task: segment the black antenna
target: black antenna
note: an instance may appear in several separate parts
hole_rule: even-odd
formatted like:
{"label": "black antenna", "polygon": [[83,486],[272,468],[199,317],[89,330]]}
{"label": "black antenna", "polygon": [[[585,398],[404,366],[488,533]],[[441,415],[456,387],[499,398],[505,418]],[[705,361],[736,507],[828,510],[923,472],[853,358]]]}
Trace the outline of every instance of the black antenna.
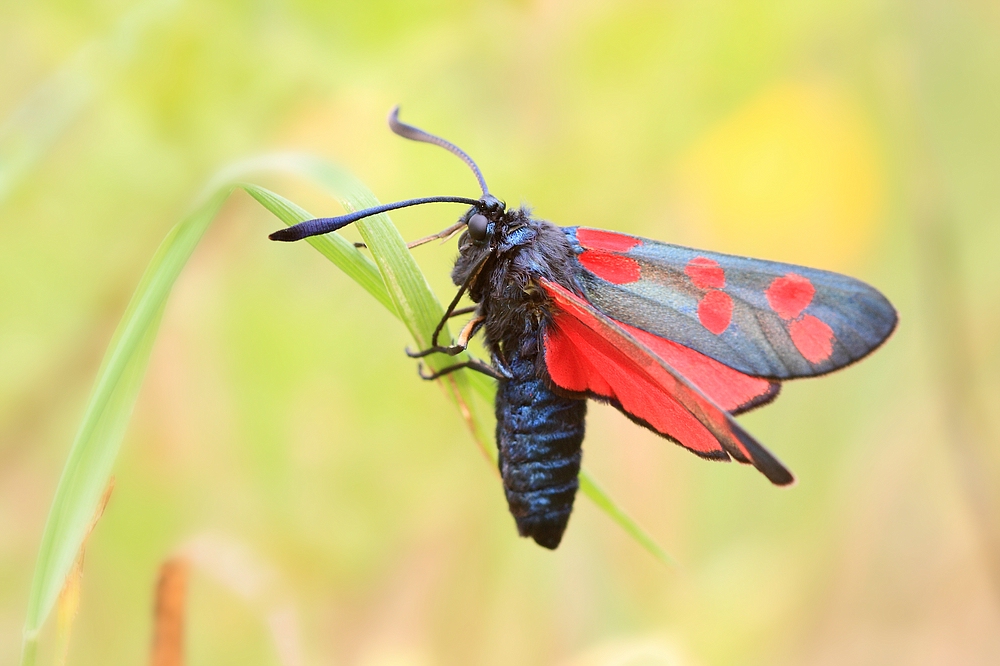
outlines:
{"label": "black antenna", "polygon": [[421,204],[441,202],[461,203],[474,206],[480,205],[482,201],[463,197],[443,196],[435,196],[407,200],[381,205],[339,216],[309,220],[275,232],[269,235],[270,240],[290,242],[300,240],[307,237],[323,234],[338,230],[360,219],[392,210]]}
{"label": "black antenna", "polygon": [[388,123],[392,131],[398,135],[411,140],[437,145],[456,155],[466,163],[476,176],[484,196],[490,194],[484,178],[478,167],[469,155],[452,143],[418,128],[401,122],[398,118],[400,108],[397,104],[390,113],[388,117]]}
{"label": "black antenna", "polygon": [[398,120],[399,105],[389,113],[388,122],[391,130],[398,135],[416,141],[429,143],[440,146],[462,159],[472,170],[479,182],[483,195],[480,200],[455,196],[435,196],[411,199],[377,206],[339,216],[309,220],[275,232],[269,235],[270,240],[290,242],[338,230],[360,219],[385,212],[411,206],[441,202],[459,203],[474,206],[481,210],[503,208],[503,204],[490,195],[484,178],[475,162],[463,151],[452,143]]}

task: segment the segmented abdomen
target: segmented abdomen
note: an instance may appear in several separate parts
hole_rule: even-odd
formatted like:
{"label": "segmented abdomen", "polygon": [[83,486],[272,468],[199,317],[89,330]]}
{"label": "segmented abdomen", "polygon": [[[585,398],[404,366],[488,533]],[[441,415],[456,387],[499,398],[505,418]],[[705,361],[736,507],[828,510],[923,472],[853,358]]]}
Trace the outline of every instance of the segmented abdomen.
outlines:
{"label": "segmented abdomen", "polygon": [[585,423],[586,401],[561,397],[552,392],[536,375],[534,362],[516,357],[507,359],[507,368],[514,378],[500,381],[496,397],[497,439],[500,469],[510,510],[515,519],[521,536],[530,536],[541,546],[551,549],[557,548],[568,522],[577,488]]}

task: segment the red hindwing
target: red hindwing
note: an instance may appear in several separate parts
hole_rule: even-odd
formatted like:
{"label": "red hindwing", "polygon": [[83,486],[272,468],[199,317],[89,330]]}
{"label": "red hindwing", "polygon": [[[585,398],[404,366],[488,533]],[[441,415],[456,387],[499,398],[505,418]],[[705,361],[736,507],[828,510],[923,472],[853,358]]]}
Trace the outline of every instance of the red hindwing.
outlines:
{"label": "red hindwing", "polygon": [[[548,373],[555,386],[571,392],[585,394],[608,401],[633,419],[704,457],[736,460],[753,465],[775,484],[784,485],[793,482],[793,476],[779,461],[740,426],[716,399],[734,409],[773,397],[778,385],[739,373],[683,347],[640,331],[641,340],[617,323],[603,315],[582,299],[560,285],[543,279],[539,282],[551,300],[552,321],[545,333],[545,360]],[[699,389],[665,359],[664,355],[707,383],[708,389]]]}
{"label": "red hindwing", "polygon": [[678,343],[654,335],[629,325],[615,321],[619,326],[701,390],[723,409],[733,414],[738,414],[767,403],[776,398],[780,390],[780,383],[744,374]]}

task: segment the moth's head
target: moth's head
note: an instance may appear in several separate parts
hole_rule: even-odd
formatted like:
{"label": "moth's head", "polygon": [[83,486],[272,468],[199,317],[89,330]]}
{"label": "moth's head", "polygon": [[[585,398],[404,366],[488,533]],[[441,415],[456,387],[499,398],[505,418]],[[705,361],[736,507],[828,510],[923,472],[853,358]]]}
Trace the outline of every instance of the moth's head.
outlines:
{"label": "moth's head", "polygon": [[452,271],[452,279],[459,285],[466,283],[484,264],[496,252],[497,238],[501,230],[505,213],[505,204],[489,194],[485,194],[478,203],[468,209],[456,225],[460,228],[464,226],[458,240],[459,253]]}
{"label": "moth's head", "polygon": [[459,245],[463,248],[470,243],[478,247],[485,248],[489,247],[503,219],[506,209],[505,204],[492,195],[487,193],[480,199],[479,203],[468,210],[461,220],[466,225],[466,231],[462,234]]}

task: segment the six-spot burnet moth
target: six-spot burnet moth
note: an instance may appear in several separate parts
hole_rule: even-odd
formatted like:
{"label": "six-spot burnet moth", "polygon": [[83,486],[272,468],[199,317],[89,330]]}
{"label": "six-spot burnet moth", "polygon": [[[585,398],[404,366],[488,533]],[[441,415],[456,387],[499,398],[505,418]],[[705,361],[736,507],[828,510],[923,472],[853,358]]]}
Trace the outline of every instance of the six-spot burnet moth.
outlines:
{"label": "six-spot burnet moth", "polygon": [[[582,227],[561,227],[533,217],[525,208],[509,209],[489,192],[480,170],[466,153],[453,144],[398,120],[398,107],[388,116],[391,131],[408,139],[435,144],[457,155],[472,169],[483,192],[480,198],[437,196],[394,202],[336,217],[311,220],[270,234],[272,240],[290,241],[334,231],[368,215],[425,203],[452,202],[470,206],[455,225],[430,238],[443,238],[462,230],[452,278],[459,289],[432,337],[432,347],[409,355],[460,354],[478,331],[483,330],[491,364],[473,359],[422,377],[429,380],[466,367],[497,379],[496,410],[499,465],[507,500],[520,534],[551,550],[559,546],[577,493],[587,398],[611,404],[630,419],[705,458],[751,464],[777,486],[793,483],[791,472],[737,423],[733,416],[774,400],[783,380],[824,374],[859,360],[877,348],[892,332],[898,320],[894,308],[880,292],[853,278],[821,270],[696,250],[615,232]],[[475,304],[471,318],[453,345],[439,345],[438,337],[448,318],[471,309],[455,309],[465,293]]]}

